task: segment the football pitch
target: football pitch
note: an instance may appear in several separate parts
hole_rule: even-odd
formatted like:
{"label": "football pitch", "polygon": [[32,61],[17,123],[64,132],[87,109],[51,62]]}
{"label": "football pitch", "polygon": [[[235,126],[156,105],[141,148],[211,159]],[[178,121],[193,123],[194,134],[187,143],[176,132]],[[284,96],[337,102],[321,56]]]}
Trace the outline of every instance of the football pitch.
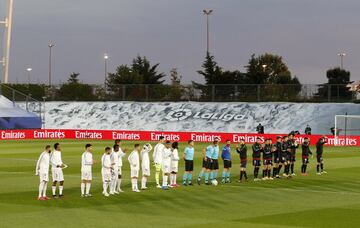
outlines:
{"label": "football pitch", "polygon": [[[239,159],[233,149],[232,183],[216,186],[197,185],[177,188],[166,191],[154,187],[154,169],[150,178],[149,189],[140,193],[131,192],[129,176],[129,165],[126,158],[124,159],[122,188],[125,192],[117,196],[104,197],[101,193],[102,189],[100,170],[100,159],[105,146],[112,146],[113,141],[92,141],[94,149],[94,158],[97,162],[93,168],[93,182],[91,190],[92,198],[80,198],[80,171],[81,155],[84,150],[84,145],[89,141],[60,140],[63,153],[63,162],[69,166],[64,172],[65,177],[64,198],[45,201],[37,201],[39,178],[34,175],[36,162],[46,143],[53,145],[54,141],[38,141],[0,141],[0,227],[165,227],[354,227],[358,227],[360,223],[360,148],[350,147],[324,147],[325,170],[329,173],[319,176],[315,174],[316,159],[311,159],[308,168],[309,176],[299,176],[301,162],[299,150],[295,168],[298,175],[290,180],[284,179],[255,182],[251,181],[253,166],[248,163],[248,174],[251,180],[246,183],[236,183],[239,176]],[[196,154],[194,180],[202,166],[200,152],[207,145],[203,143],[196,143],[195,148]],[[184,162],[180,160],[178,182],[181,183]],[[131,152],[133,142],[123,142],[122,147]],[[181,154],[186,143],[180,143]],[[51,195],[51,188],[49,183],[47,194]],[[248,145],[248,156],[251,157],[251,150]],[[220,170],[218,177],[222,175]]]}

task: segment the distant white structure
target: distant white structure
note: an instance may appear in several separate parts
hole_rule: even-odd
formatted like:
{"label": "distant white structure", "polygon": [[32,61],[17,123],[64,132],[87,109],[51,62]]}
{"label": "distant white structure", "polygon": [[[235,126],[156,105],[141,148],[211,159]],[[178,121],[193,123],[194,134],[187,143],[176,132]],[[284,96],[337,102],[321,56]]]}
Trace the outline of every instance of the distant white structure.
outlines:
{"label": "distant white structure", "polygon": [[2,82],[7,83],[8,83],[9,79],[9,67],[10,53],[11,37],[12,25],[13,5],[13,0],[7,0],[7,10],[5,18],[3,21],[0,21],[0,26],[4,26],[5,36],[4,43],[0,45],[4,47],[3,48],[4,51],[2,55],[0,55],[0,62],[2,66],[3,73],[3,77]]}
{"label": "distant white structure", "polygon": [[356,82],[355,82],[351,84],[347,85],[347,86],[349,89],[349,91],[352,91],[357,93],[357,99],[360,99],[360,81]]}

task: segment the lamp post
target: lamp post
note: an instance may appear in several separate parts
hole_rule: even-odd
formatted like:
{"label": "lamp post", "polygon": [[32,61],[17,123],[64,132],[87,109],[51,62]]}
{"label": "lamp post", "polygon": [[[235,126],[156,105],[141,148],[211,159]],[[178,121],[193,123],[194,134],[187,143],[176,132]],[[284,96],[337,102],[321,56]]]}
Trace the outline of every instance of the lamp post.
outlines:
{"label": "lamp post", "polygon": [[29,73],[27,73],[28,75],[28,83],[30,86],[30,80],[31,82],[30,77],[31,79],[31,74],[32,68],[30,67],[25,70]]}
{"label": "lamp post", "polygon": [[265,64],[262,65],[262,66],[264,73],[266,70],[267,65]]}
{"label": "lamp post", "polygon": [[339,53],[337,54],[340,58],[340,66],[342,70],[343,68],[343,64],[344,58],[346,55],[346,53]]}
{"label": "lamp post", "polygon": [[108,54],[106,52],[104,55],[104,88],[106,88],[106,84],[107,72],[107,62],[109,58]]}
{"label": "lamp post", "polygon": [[213,10],[203,10],[203,12],[206,17],[206,21],[207,35],[207,53],[209,53],[209,17],[213,12]]}
{"label": "lamp post", "polygon": [[51,42],[48,44],[49,50],[49,67],[48,78],[49,76],[48,83],[51,88],[52,82],[52,48],[56,46]]}

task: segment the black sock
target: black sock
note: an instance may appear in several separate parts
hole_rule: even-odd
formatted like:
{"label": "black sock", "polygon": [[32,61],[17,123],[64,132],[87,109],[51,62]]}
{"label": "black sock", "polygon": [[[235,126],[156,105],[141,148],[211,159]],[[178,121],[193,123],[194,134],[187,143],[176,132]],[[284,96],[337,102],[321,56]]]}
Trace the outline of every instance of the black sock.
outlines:
{"label": "black sock", "polygon": [[321,171],[323,171],[323,164],[319,165],[321,166]]}
{"label": "black sock", "polygon": [[304,173],[304,163],[301,167],[301,173]]}
{"label": "black sock", "polygon": [[279,165],[278,169],[277,170],[277,174],[279,175],[281,171],[282,165]]}
{"label": "black sock", "polygon": [[247,174],[246,171],[243,171],[244,173],[245,180],[249,179],[247,178]]}
{"label": "black sock", "polygon": [[242,180],[243,176],[243,171],[240,171],[240,180]]}
{"label": "black sock", "polygon": [[294,173],[294,164],[291,164],[291,173]]}
{"label": "black sock", "polygon": [[257,172],[257,167],[254,167],[254,178],[257,178],[257,173],[256,170]]}
{"label": "black sock", "polygon": [[273,177],[277,176],[276,175],[276,167],[274,167],[273,170]]}
{"label": "black sock", "polygon": [[287,176],[289,173],[289,165],[286,165],[285,168],[285,172]]}
{"label": "black sock", "polygon": [[317,172],[319,172],[320,165],[318,163],[317,168]]}
{"label": "black sock", "polygon": [[262,176],[264,179],[265,175],[266,170],[263,170],[262,172]]}
{"label": "black sock", "polygon": [[306,171],[307,165],[304,165],[304,173],[306,173]]}
{"label": "black sock", "polygon": [[270,178],[271,174],[271,169],[268,169],[267,173],[268,171],[268,178]]}

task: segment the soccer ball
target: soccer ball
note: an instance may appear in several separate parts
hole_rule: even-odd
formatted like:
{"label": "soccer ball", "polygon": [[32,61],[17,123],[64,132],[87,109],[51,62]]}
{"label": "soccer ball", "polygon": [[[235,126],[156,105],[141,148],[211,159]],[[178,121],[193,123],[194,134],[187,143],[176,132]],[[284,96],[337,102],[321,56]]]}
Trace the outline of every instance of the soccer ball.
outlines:
{"label": "soccer ball", "polygon": [[211,182],[213,186],[217,186],[218,185],[218,181],[216,180],[212,180]]}

